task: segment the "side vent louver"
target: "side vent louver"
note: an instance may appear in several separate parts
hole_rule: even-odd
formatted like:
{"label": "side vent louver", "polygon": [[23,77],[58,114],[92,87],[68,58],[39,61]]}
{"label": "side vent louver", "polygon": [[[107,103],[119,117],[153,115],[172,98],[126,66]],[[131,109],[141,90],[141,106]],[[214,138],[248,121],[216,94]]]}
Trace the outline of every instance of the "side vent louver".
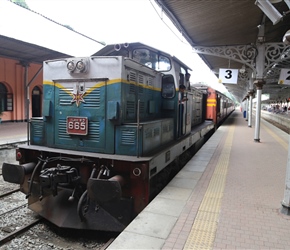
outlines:
{"label": "side vent louver", "polygon": [[140,102],[140,113],[143,114],[145,113],[145,106],[144,102]]}
{"label": "side vent louver", "polygon": [[135,85],[134,84],[130,84],[129,89],[129,93],[131,94],[135,94]]}
{"label": "side vent louver", "polygon": [[153,86],[153,81],[152,77],[148,77],[147,80],[148,87],[149,86]]}
{"label": "side vent louver", "polygon": [[139,86],[138,91],[139,89],[138,93],[140,94],[143,94],[144,92],[144,88]]}
{"label": "side vent louver", "polygon": [[144,84],[144,76],[141,74],[139,74],[138,77],[138,81],[140,84]]}
{"label": "side vent louver", "polygon": [[137,78],[136,73],[137,72],[129,71],[129,81],[136,82],[137,82]]}
{"label": "side vent louver", "polygon": [[127,105],[126,103],[127,109],[126,108],[128,117],[132,117],[133,116],[134,118],[135,112],[135,102],[133,101],[127,101]]}
{"label": "side vent louver", "polygon": [[122,130],[121,135],[121,143],[124,145],[134,145],[135,143],[136,134],[135,131],[129,130]]}

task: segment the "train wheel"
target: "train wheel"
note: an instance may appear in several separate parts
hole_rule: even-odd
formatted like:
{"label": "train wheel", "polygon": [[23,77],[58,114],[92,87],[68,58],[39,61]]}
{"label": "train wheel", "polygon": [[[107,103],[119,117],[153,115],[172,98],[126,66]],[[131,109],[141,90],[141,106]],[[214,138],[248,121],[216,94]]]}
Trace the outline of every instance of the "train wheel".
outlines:
{"label": "train wheel", "polygon": [[87,192],[88,194],[87,189],[82,195],[79,200],[77,208],[77,212],[81,220],[82,221],[86,220],[85,219],[86,214],[88,210],[89,204],[88,197]]}

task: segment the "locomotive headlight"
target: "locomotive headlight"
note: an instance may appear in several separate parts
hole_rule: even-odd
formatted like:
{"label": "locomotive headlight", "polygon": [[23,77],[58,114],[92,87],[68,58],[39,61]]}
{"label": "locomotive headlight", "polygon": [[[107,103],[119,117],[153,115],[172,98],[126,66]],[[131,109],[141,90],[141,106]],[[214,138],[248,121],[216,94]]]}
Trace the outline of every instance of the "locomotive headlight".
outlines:
{"label": "locomotive headlight", "polygon": [[75,65],[73,61],[69,61],[67,64],[67,68],[69,71],[73,71],[75,69]]}
{"label": "locomotive headlight", "polygon": [[88,59],[84,58],[74,58],[74,59],[69,61],[67,64],[67,68],[70,73],[76,74],[80,73],[84,73],[88,70],[89,66],[89,64]]}
{"label": "locomotive headlight", "polygon": [[84,61],[78,61],[76,65],[76,68],[81,72],[85,71],[86,67],[86,65]]}

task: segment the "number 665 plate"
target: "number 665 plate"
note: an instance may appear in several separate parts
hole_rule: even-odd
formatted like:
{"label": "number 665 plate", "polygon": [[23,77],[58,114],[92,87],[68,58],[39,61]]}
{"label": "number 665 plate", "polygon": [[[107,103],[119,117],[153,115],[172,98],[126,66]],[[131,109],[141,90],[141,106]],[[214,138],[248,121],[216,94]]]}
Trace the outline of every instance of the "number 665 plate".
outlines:
{"label": "number 665 plate", "polygon": [[66,126],[67,132],[68,134],[81,135],[87,135],[88,133],[88,118],[86,117],[76,117],[68,116],[66,122],[67,120]]}

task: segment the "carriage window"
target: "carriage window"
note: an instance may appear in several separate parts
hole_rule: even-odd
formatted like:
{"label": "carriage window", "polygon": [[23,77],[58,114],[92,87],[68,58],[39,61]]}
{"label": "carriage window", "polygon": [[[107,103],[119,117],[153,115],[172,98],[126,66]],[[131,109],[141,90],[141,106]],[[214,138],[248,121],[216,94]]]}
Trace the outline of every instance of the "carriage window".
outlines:
{"label": "carriage window", "polygon": [[173,98],[175,95],[175,88],[174,79],[172,75],[164,75],[162,79],[162,87],[161,94],[163,98]]}
{"label": "carriage window", "polygon": [[168,57],[161,55],[155,52],[151,51],[147,49],[135,49],[133,52],[133,59],[141,64],[145,65],[157,71],[167,71],[171,69],[171,65],[170,60]]}

